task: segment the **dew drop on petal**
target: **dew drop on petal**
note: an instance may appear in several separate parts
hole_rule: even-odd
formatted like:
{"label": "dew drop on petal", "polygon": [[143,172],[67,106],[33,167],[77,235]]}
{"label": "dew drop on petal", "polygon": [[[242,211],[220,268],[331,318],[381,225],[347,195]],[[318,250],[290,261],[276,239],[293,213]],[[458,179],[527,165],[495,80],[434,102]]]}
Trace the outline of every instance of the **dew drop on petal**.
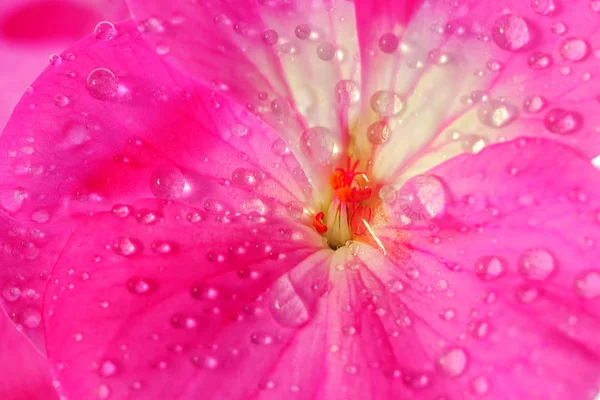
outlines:
{"label": "dew drop on petal", "polygon": [[489,391],[489,383],[487,378],[483,376],[479,376],[471,381],[471,388],[474,394],[481,396],[486,395]]}
{"label": "dew drop on petal", "polygon": [[583,60],[587,56],[589,52],[589,47],[586,41],[582,39],[578,38],[569,38],[560,43],[560,54],[565,60],[575,62]]}
{"label": "dew drop on petal", "polygon": [[578,279],[577,279],[575,284],[577,293],[582,297],[586,299],[591,299],[595,298],[600,297],[600,271],[588,271]]}
{"label": "dew drop on petal", "polygon": [[528,65],[531,69],[536,70],[542,70],[547,68],[551,66],[553,61],[551,55],[546,53],[538,52],[540,51],[535,51],[530,54],[527,60]]}
{"label": "dew drop on petal", "polygon": [[2,297],[5,301],[10,302],[15,302],[20,299],[21,294],[21,290],[17,287],[9,284],[9,285],[5,286],[2,291]]}
{"label": "dew drop on petal", "polygon": [[172,166],[161,166],[156,168],[155,168],[150,177],[149,185],[151,193],[158,198],[165,199],[175,199],[180,197],[183,193],[185,186],[185,179],[183,174],[179,168]]}
{"label": "dew drop on petal", "polygon": [[335,93],[335,97],[338,104],[344,107],[347,107],[355,104],[359,102],[360,96],[360,92],[355,82],[351,80],[341,80],[336,84],[334,89]]}
{"label": "dew drop on petal", "polygon": [[390,117],[394,116],[398,114],[403,110],[404,104],[400,96],[393,92],[389,91],[377,91],[371,96],[370,101],[370,106],[379,116],[384,117]]}
{"label": "dew drop on petal", "polygon": [[109,377],[114,376],[117,372],[117,367],[115,363],[113,361],[109,360],[105,360],[100,364],[99,368],[99,372],[101,376],[105,377]]}
{"label": "dew drop on petal", "polygon": [[517,51],[525,47],[531,41],[531,34],[530,29],[526,21],[521,17],[511,14],[505,14],[496,19],[492,27],[491,37],[495,44],[503,50],[512,51]]}
{"label": "dew drop on petal", "polygon": [[265,31],[262,36],[263,42],[267,45],[272,46],[276,44],[279,38],[279,37],[278,33],[274,30],[270,29],[270,30]]}
{"label": "dew drop on petal", "polygon": [[234,184],[241,186],[249,186],[249,187],[257,185],[257,180],[255,174],[250,171],[243,168],[237,168],[232,172],[231,181]]}
{"label": "dew drop on petal", "polygon": [[483,280],[494,280],[502,276],[506,269],[504,262],[500,259],[496,257],[492,256],[483,256],[477,260],[475,268],[478,277]]}
{"label": "dew drop on petal", "polygon": [[38,327],[41,323],[42,318],[40,313],[38,310],[27,308],[22,313],[21,317],[21,321],[22,325],[29,329],[33,329]]}
{"label": "dew drop on petal", "polygon": [[70,101],[68,97],[66,95],[62,94],[57,94],[54,98],[54,104],[58,107],[63,108],[69,105]]}
{"label": "dew drop on petal", "polygon": [[300,24],[296,26],[295,30],[295,34],[298,39],[303,40],[307,39],[310,37],[311,33],[311,29],[309,25],[305,24]]}
{"label": "dew drop on petal", "polygon": [[396,51],[398,47],[399,43],[398,37],[392,33],[389,32],[382,35],[379,40],[379,47],[381,51],[385,53],[390,54]]}
{"label": "dew drop on petal", "polygon": [[554,14],[557,10],[557,6],[555,0],[531,0],[531,9],[538,14],[546,16]]}
{"label": "dew drop on petal", "polygon": [[481,103],[478,109],[478,116],[480,121],[486,125],[495,128],[501,128],[506,126],[516,119],[517,115],[517,111],[515,107],[511,105],[494,99],[490,99]]}
{"label": "dew drop on petal", "polygon": [[130,293],[141,295],[151,293],[153,289],[153,286],[151,282],[145,279],[138,277],[132,277],[127,283],[127,288]]}
{"label": "dew drop on petal", "polygon": [[264,346],[272,344],[274,340],[272,336],[268,334],[261,332],[255,332],[250,335],[250,338],[251,342],[257,345],[261,345]]}
{"label": "dew drop on petal", "polygon": [[117,241],[113,247],[114,251],[118,254],[126,257],[135,255],[138,251],[138,246],[132,238],[126,237],[120,237]]}
{"label": "dew drop on petal", "polygon": [[447,199],[446,191],[443,184],[440,179],[432,175],[425,174],[419,175],[411,179],[397,192],[392,205],[407,218],[411,221],[428,220],[434,218],[439,215],[445,210]]}
{"label": "dew drop on petal", "polygon": [[98,68],[91,71],[88,75],[86,81],[86,87],[89,93],[94,97],[100,100],[106,100],[114,97],[118,89],[118,80],[111,70],[104,68]]}
{"label": "dew drop on petal", "polygon": [[566,33],[567,31],[567,27],[563,22],[559,21],[555,22],[554,22],[551,27],[551,32],[557,35],[562,35]]}
{"label": "dew drop on petal", "polygon": [[324,127],[314,127],[306,130],[302,135],[300,139],[300,147],[305,156],[311,159],[319,165],[325,165],[331,163],[335,145],[330,130]]}
{"label": "dew drop on petal", "polygon": [[533,96],[528,96],[524,99],[523,106],[524,110],[528,113],[532,114],[537,113],[544,109],[547,104],[545,99],[540,96],[532,95]]}
{"label": "dew drop on petal", "polygon": [[333,59],[335,55],[336,51],[334,45],[328,42],[325,42],[320,44],[317,48],[317,55],[321,60],[325,61],[329,61]]}
{"label": "dew drop on petal", "polygon": [[310,316],[309,312],[305,304],[298,294],[288,278],[284,277],[278,280],[273,287],[273,299],[270,304],[269,308],[273,317],[280,325],[288,327],[298,327],[304,324],[309,320]]}
{"label": "dew drop on petal", "polygon": [[455,347],[445,350],[439,359],[439,365],[441,369],[444,374],[450,377],[457,377],[463,374],[467,368],[468,362],[468,358],[466,352],[462,348]]}
{"label": "dew drop on petal", "polygon": [[577,113],[560,108],[551,109],[544,117],[544,125],[550,132],[562,135],[568,135],[577,131],[580,127],[582,123],[581,118]]}
{"label": "dew drop on petal", "polygon": [[384,121],[376,121],[369,126],[367,130],[367,137],[370,143],[374,145],[378,145],[382,144],[388,140],[390,133],[390,128],[388,124]]}
{"label": "dew drop on petal", "polygon": [[521,256],[519,262],[519,270],[524,277],[531,280],[537,280],[542,281],[547,279],[554,271],[556,267],[556,261],[552,253],[545,249],[531,249],[524,252]]}
{"label": "dew drop on petal", "polygon": [[95,39],[107,41],[114,39],[117,35],[117,31],[115,27],[111,22],[107,21],[102,21],[95,26],[94,32]]}
{"label": "dew drop on petal", "polygon": [[525,304],[531,303],[537,299],[539,297],[540,293],[539,289],[535,288],[527,287],[522,287],[517,289],[516,294],[517,299],[521,302]]}

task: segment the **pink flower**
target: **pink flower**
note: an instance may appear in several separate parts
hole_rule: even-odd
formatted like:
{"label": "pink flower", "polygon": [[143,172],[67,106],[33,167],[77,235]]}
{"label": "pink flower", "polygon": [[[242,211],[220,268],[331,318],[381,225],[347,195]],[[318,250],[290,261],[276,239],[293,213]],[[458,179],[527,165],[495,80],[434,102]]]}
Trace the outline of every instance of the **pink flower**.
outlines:
{"label": "pink flower", "polygon": [[[59,395],[72,399],[283,399],[593,399],[599,391],[600,321],[600,176],[592,163],[600,152],[598,1],[430,1],[130,0],[135,20],[74,45],[41,75],[21,101],[0,140],[2,152],[0,198],[2,289],[5,310],[50,362]],[[36,296],[10,296],[15,291],[32,291]]]}

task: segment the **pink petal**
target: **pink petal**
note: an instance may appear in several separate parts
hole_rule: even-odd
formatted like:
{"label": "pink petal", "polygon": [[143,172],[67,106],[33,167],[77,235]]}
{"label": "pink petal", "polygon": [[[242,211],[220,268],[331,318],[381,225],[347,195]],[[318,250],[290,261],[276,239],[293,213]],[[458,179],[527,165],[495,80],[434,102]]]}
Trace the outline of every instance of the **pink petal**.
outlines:
{"label": "pink petal", "polygon": [[50,372],[50,367],[47,360],[32,347],[22,335],[18,332],[10,321],[4,314],[0,312],[0,377],[0,398],[8,400],[49,400],[58,398],[51,383]]}
{"label": "pink petal", "polygon": [[[299,346],[314,337],[312,333],[324,336],[323,323],[311,323],[317,316],[316,305],[327,290],[330,250],[322,250],[320,237],[312,230],[278,218],[262,218],[249,215],[222,217],[176,203],[147,200],[131,205],[132,209],[151,209],[161,213],[161,220],[151,225],[139,223],[133,215],[123,218],[104,212],[90,218],[76,229],[58,261],[46,294],[44,309],[48,354],[61,384],[59,391],[70,398],[125,398],[133,395],[147,399],[174,398],[245,398],[271,388],[270,376],[280,376],[286,367],[290,374],[277,382],[286,393],[294,383],[310,391],[321,375],[319,371],[290,371],[290,357],[306,357]],[[321,349],[314,349],[315,357],[321,354]]]}
{"label": "pink petal", "polygon": [[128,14],[124,1],[110,0],[75,0],[69,1],[47,0],[43,1],[25,0],[13,0],[0,3],[0,54],[3,61],[0,71],[3,83],[3,94],[0,100],[0,127],[4,127],[12,110],[27,87],[48,64],[48,57],[58,52],[74,41],[92,32],[97,23],[103,19],[114,20],[124,19]]}
{"label": "pink petal", "polygon": [[[17,107],[0,140],[2,151],[0,201],[3,210],[0,220],[2,234],[0,288],[19,289],[23,295],[16,298],[2,299],[7,311],[13,313],[39,348],[43,347],[41,324],[24,324],[23,315],[26,309],[39,310],[42,292],[52,268],[72,229],[91,212],[112,210],[121,215],[132,212],[124,205],[134,199],[146,197],[181,200],[217,214],[223,214],[234,209],[244,213],[270,212],[302,216],[302,206],[297,203],[311,193],[308,183],[296,159],[279,145],[280,137],[251,113],[204,89],[167,67],[138,35],[135,26],[131,23],[118,26],[118,37],[108,41],[89,37],[63,53],[63,62],[49,67],[33,85],[33,92],[25,96]],[[140,220],[152,219],[152,214],[140,212]]]}
{"label": "pink petal", "polygon": [[[467,391],[466,398],[484,394],[493,399],[520,398],[594,398],[600,388],[599,371],[600,341],[596,333],[600,328],[599,243],[600,177],[585,158],[560,144],[532,139],[520,140],[493,146],[477,155],[460,156],[409,182],[386,205],[395,228],[382,228],[379,237],[388,251],[388,257],[378,256],[375,250],[366,249],[361,258],[367,266],[380,258],[381,267],[364,270],[365,279],[374,280],[368,290],[379,298],[379,306],[394,316],[382,318],[382,324],[391,324],[390,318],[405,321],[395,342],[397,360],[430,377],[422,395],[430,396]],[[411,350],[399,351],[412,343]]]}

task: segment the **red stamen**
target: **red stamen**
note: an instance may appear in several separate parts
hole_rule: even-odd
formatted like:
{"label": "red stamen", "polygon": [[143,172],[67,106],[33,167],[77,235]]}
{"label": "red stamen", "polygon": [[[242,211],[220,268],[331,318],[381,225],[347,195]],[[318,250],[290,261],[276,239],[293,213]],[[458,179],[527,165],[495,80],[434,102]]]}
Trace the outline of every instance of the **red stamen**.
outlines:
{"label": "red stamen", "polygon": [[320,212],[315,215],[313,222],[313,226],[318,233],[322,235],[328,230],[327,226],[323,223],[324,217],[324,212]]}

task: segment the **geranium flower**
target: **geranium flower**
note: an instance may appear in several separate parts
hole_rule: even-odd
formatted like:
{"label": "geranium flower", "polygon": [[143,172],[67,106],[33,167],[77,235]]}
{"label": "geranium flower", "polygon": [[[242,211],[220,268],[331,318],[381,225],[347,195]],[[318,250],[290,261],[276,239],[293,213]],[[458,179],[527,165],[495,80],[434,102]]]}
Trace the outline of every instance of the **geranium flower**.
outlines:
{"label": "geranium flower", "polygon": [[599,153],[598,1],[424,1],[302,1],[130,0],[135,19],[72,46],[41,75],[21,101],[2,136],[2,295],[7,312],[51,363],[58,394],[69,399],[240,399],[244,398],[351,399],[593,399],[599,391],[600,269],[599,265],[600,177],[592,162]]}

